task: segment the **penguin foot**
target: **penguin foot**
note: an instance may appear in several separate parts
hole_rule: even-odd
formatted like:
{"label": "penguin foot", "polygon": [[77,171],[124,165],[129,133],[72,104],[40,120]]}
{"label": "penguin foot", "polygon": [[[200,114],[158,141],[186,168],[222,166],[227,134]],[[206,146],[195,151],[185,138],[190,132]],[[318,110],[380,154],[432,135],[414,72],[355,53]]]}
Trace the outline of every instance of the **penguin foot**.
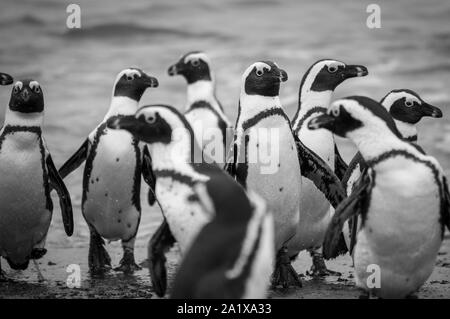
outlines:
{"label": "penguin foot", "polygon": [[285,289],[291,286],[296,286],[301,288],[302,284],[301,280],[294,268],[292,267],[291,262],[289,256],[287,247],[283,246],[280,250],[277,255],[276,267],[272,276],[272,284],[271,282],[272,290],[280,286]]}
{"label": "penguin foot", "polygon": [[134,258],[134,254],[132,251],[126,250],[125,249],[123,257],[120,262],[120,266],[113,269],[116,271],[121,271],[125,273],[126,274],[130,274],[135,273],[133,272],[143,269],[138,265],[137,265]]}
{"label": "penguin foot", "polygon": [[91,229],[91,235],[89,251],[88,261],[90,273],[94,275],[100,275],[110,270],[111,268],[111,259],[109,255],[104,246],[104,240],[100,236],[95,230]]}
{"label": "penguin foot", "polygon": [[307,271],[307,275],[314,277],[337,276],[339,276],[343,275],[339,272],[334,271],[327,269],[325,262],[323,258],[322,254],[315,251],[311,251],[310,253],[311,255],[313,264],[312,265],[310,271]]}
{"label": "penguin foot", "polygon": [[37,272],[38,280],[39,283],[42,283],[46,281],[40,270],[38,263],[35,258],[34,260],[33,258],[33,263]]}

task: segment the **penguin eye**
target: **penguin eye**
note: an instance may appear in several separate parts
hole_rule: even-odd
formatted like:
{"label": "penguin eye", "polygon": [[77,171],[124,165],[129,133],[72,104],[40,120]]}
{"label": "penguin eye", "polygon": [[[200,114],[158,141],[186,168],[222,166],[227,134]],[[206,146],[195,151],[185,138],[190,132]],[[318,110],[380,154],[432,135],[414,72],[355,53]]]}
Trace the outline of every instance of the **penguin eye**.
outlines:
{"label": "penguin eye", "polygon": [[332,110],[331,108],[331,113],[334,117],[338,117],[340,113],[340,112],[339,108],[333,108]]}
{"label": "penguin eye", "polygon": [[256,72],[255,72],[258,77],[261,77],[264,73],[264,71],[259,69],[260,70],[256,70]]}
{"label": "penguin eye", "polygon": [[14,86],[13,89],[13,93],[17,94],[17,92],[18,94],[20,90],[18,86]]}
{"label": "penguin eye", "polygon": [[411,100],[406,100],[405,102],[405,106],[410,107],[412,107],[414,104],[415,103]]}
{"label": "penguin eye", "polygon": [[34,92],[37,94],[39,94],[41,91],[40,87],[38,86],[37,85],[34,89]]}
{"label": "penguin eye", "polygon": [[200,61],[196,59],[191,61],[192,66],[196,67],[200,65]]}
{"label": "penguin eye", "polygon": [[153,115],[149,115],[146,119],[146,121],[150,124],[154,124],[156,121],[156,117]]}
{"label": "penguin eye", "polygon": [[331,73],[335,73],[338,69],[338,67],[333,65],[332,66],[328,66],[328,71]]}
{"label": "penguin eye", "polygon": [[136,74],[130,74],[128,75],[127,76],[127,80],[130,81],[134,80],[136,78]]}

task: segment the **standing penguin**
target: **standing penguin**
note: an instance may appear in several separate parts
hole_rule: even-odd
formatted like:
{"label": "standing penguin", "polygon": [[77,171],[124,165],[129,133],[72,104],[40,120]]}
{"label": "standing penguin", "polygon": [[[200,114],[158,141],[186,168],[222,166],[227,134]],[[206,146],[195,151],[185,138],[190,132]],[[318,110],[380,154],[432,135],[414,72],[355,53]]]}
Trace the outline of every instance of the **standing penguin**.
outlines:
{"label": "standing penguin", "polygon": [[[71,236],[73,232],[73,220],[70,196],[53,162],[42,135],[42,129],[44,113],[44,101],[42,89],[38,82],[33,80],[21,80],[14,84],[8,108],[5,117],[5,122],[0,132],[0,256],[4,257],[12,269],[23,270],[27,268],[30,260],[33,260],[38,271],[39,280],[43,280],[35,261],[45,255],[46,251],[44,247],[52,216],[53,204],[50,195],[51,190],[55,189],[59,197],[64,227],[67,235]],[[0,279],[5,280],[0,263]]]}
{"label": "standing penguin", "polygon": [[[300,280],[290,265],[289,257],[293,255],[288,248],[297,231],[301,212],[300,199],[302,195],[302,175],[313,181],[316,186],[323,191],[326,197],[336,205],[344,198],[345,194],[338,179],[327,165],[315,154],[299,141],[292,131],[289,119],[282,108],[279,96],[280,83],[287,80],[287,73],[271,61],[253,63],[243,74],[237,122],[236,121],[234,141],[226,169],[244,187],[255,191],[267,201],[269,209],[274,214],[275,234],[275,247],[278,252],[276,269],[274,275],[274,285],[281,284],[286,287],[291,282],[300,284]],[[293,275],[286,278],[285,274]]]}
{"label": "standing penguin", "polygon": [[[93,274],[103,272],[111,267],[111,260],[104,246],[104,238],[110,240],[122,240],[123,257],[117,270],[129,273],[140,268],[135,262],[134,255],[134,245],[141,215],[140,191],[141,185],[141,174],[152,189],[154,181],[151,170],[151,159],[146,149],[126,131],[109,130],[106,126],[106,121],[113,116],[124,116],[134,114],[138,108],[138,104],[145,90],[150,87],[158,87],[157,79],[146,74],[141,69],[130,68],[119,72],[115,82],[110,107],[104,119],[88,137],[79,149],[59,170],[61,177],[65,177],[78,167],[86,160],[83,177],[82,211],[90,231],[90,244],[88,261],[90,270]],[[153,200],[150,195],[152,191],[150,188],[149,199],[151,205]]]}
{"label": "standing penguin", "polygon": [[[310,121],[308,126],[312,129],[325,128],[340,136],[349,138],[357,147],[366,163],[367,167],[351,195],[337,209],[326,235],[324,243],[324,254],[327,258],[336,256],[335,248],[340,236],[344,222],[352,216],[359,214],[362,219],[353,253],[356,278],[356,285],[368,293],[372,292],[382,298],[400,298],[409,296],[419,289],[433,271],[437,255],[443,239],[445,225],[450,229],[450,196],[446,179],[439,164],[433,157],[425,155],[411,144],[401,138],[393,119],[382,105],[368,98],[355,96],[339,100],[333,103],[327,114],[321,115]],[[378,265],[380,280],[378,286],[374,288],[368,287],[368,278],[372,273],[369,266]]]}
{"label": "standing penguin", "polygon": [[0,85],[4,86],[9,85],[13,83],[13,77],[8,74],[0,72]]}
{"label": "standing penguin", "polygon": [[[390,114],[393,118],[402,139],[413,143],[417,143],[417,128],[416,124],[425,116],[430,116],[434,118],[438,118],[442,117],[442,111],[437,107],[426,103],[418,94],[411,90],[404,89],[393,90],[383,97],[380,103]],[[360,177],[362,173],[367,167],[361,153],[358,152],[349,164],[348,169],[343,177],[342,182],[348,196],[350,195],[356,182]],[[350,242],[351,238],[350,231],[355,232],[358,225],[358,216],[354,216],[344,226],[344,235],[347,247],[354,246]],[[423,152],[419,145],[415,146]]]}
{"label": "standing penguin", "polygon": [[[134,117],[111,118],[108,122],[108,127],[127,130],[136,138],[148,144],[149,150],[153,160],[153,168],[156,179],[155,191],[164,215],[164,221],[151,240],[149,246],[149,255],[151,279],[156,293],[160,296],[165,295],[166,287],[165,252],[177,241],[183,254],[188,253],[178,276],[174,296],[205,297],[212,293],[226,297],[261,296],[265,291],[265,278],[269,279],[273,257],[269,248],[273,230],[270,224],[270,216],[263,213],[262,205],[259,200],[254,199],[255,206],[254,210],[249,206],[254,196],[250,195],[250,202],[241,186],[237,183],[225,172],[215,165],[202,161],[201,152],[195,140],[193,130],[184,116],[171,106],[161,105],[151,105],[140,108]],[[202,228],[216,216],[206,228]],[[210,291],[216,287],[217,291]],[[267,272],[267,277],[262,276]]]}
{"label": "standing penguin", "polygon": [[[341,179],[345,172],[347,166],[338,153],[333,134],[326,130],[310,130],[307,126],[310,119],[317,115],[327,111],[331,101],[331,97],[336,87],[349,78],[364,76],[368,74],[366,67],[358,65],[348,65],[339,61],[327,59],[318,61],[311,66],[303,77],[299,88],[299,105],[293,120],[293,130],[299,140],[318,155],[337,175]],[[289,243],[289,249],[293,257],[298,255],[301,250],[308,250],[312,258],[312,266],[310,272],[313,276],[321,276],[339,274],[333,271],[328,270],[322,256],[322,243],[329,222],[334,211],[320,190],[310,181],[302,178],[302,192],[300,201],[301,209],[300,221],[296,235]],[[343,251],[346,245],[342,240]]]}
{"label": "standing penguin", "polygon": [[[201,149],[206,153],[207,157],[217,163],[222,167],[225,161],[226,154],[231,138],[231,125],[225,114],[222,106],[216,97],[215,93],[216,89],[215,79],[212,71],[210,59],[205,53],[198,51],[188,53],[181,57],[177,63],[169,67],[168,72],[169,76],[181,75],[187,80],[187,100],[185,108],[185,115],[187,119],[194,131],[195,137]],[[221,143],[216,142],[221,140]]]}

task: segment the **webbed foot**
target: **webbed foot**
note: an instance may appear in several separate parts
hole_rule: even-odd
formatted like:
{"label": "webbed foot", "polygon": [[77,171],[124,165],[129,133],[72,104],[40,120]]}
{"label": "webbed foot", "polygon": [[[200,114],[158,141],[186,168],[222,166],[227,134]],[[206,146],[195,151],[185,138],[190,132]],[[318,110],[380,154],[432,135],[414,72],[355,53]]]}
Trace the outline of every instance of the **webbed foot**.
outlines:
{"label": "webbed foot", "polygon": [[274,272],[272,276],[272,289],[280,286],[286,289],[292,286],[302,287],[302,283],[300,278],[297,273],[294,269],[291,264],[291,260],[289,257],[287,246],[283,246],[279,251],[277,255],[276,265]]}

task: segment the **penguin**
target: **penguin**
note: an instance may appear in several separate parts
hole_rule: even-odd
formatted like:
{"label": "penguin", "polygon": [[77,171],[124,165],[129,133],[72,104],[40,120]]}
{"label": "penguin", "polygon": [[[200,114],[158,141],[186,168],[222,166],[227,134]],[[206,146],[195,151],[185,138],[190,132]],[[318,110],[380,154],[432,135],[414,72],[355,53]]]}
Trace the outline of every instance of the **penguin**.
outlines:
{"label": "penguin", "polygon": [[[325,130],[309,130],[307,126],[309,120],[318,114],[326,112],[331,101],[331,96],[338,85],[350,78],[366,76],[368,72],[366,67],[361,65],[349,65],[336,60],[327,59],[318,61],[311,66],[301,80],[299,92],[299,106],[292,121],[294,132],[300,141],[317,154],[337,175],[341,180],[347,166],[339,154],[332,132]],[[339,273],[328,269],[322,257],[322,243],[328,225],[334,212],[329,203],[319,189],[309,180],[302,178],[302,192],[300,200],[301,210],[300,221],[296,235],[289,243],[288,247],[291,254],[291,258],[295,258],[301,251],[308,250],[312,258],[312,265],[309,273],[313,276],[340,275]],[[346,250],[345,243],[342,239],[342,251]]]}
{"label": "penguin", "polygon": [[266,210],[266,205],[263,199],[251,190],[248,194],[236,183],[223,182],[229,178],[221,178],[213,179],[203,184],[196,185],[196,194],[206,211],[210,210],[213,217],[212,221],[205,225],[196,238],[183,260],[176,274],[171,299],[261,299],[267,297],[274,258],[274,230],[272,214]]}
{"label": "penguin", "polygon": [[0,71],[0,85],[4,86],[9,85],[13,83],[13,77],[10,75],[5,73],[1,73]]}
{"label": "penguin", "polygon": [[[442,111],[437,107],[427,103],[414,91],[407,89],[397,89],[391,91],[381,99],[380,103],[390,114],[393,118],[402,139],[415,144],[418,136],[416,124],[424,117],[442,118]],[[360,153],[357,153],[349,164],[349,167],[342,180],[343,184],[348,196],[350,195],[356,182],[366,168],[364,160]],[[351,229],[354,233],[358,223],[358,216],[356,216],[344,225],[344,235],[347,247],[353,246],[350,242],[351,237],[350,233]],[[420,146],[416,145],[419,150],[424,153]]]}
{"label": "penguin", "polygon": [[[11,268],[17,270],[28,269],[29,261],[33,261],[38,272],[39,281],[45,280],[39,270],[36,260],[41,258],[46,254],[45,243],[52,217],[53,205],[50,194],[52,189],[55,189],[59,197],[64,229],[68,237],[73,234],[73,218],[71,200],[67,189],[58,173],[44,139],[42,131],[44,112],[44,98],[42,88],[37,81],[30,79],[17,81],[13,86],[9,106],[6,111],[4,124],[0,131],[0,173],[2,177],[0,181],[0,256],[6,259]],[[6,280],[0,264],[0,280]],[[3,83],[7,83],[12,78],[7,78]]]}
{"label": "penguin", "polygon": [[204,52],[198,51],[193,51],[182,56],[178,62],[170,66],[168,70],[169,76],[182,75],[187,82],[187,100],[184,114],[193,129],[198,144],[206,155],[205,159],[212,160],[221,167],[224,165],[227,151],[232,137],[232,127],[224,112],[223,108],[216,96],[216,84],[209,57]]}
{"label": "penguin", "polygon": [[274,214],[275,236],[275,248],[277,252],[276,267],[273,278],[273,285],[287,287],[291,284],[301,285],[300,279],[290,264],[291,253],[288,248],[291,240],[295,238],[299,223],[301,210],[300,199],[303,191],[302,176],[312,180],[316,186],[324,192],[327,198],[337,205],[345,196],[339,180],[325,163],[299,140],[292,130],[290,122],[281,105],[279,97],[280,83],[287,80],[287,73],[271,61],[254,62],[244,73],[242,79],[238,116],[235,127],[235,134],[230,156],[225,169],[244,187],[255,191],[267,201],[269,209]]}
{"label": "penguin", "polygon": [[[107,126],[112,129],[127,130],[136,138],[147,144],[153,161],[152,165],[156,180],[155,191],[165,219],[149,242],[149,258],[151,279],[154,289],[158,296],[164,296],[167,288],[165,262],[165,252],[177,241],[184,259],[178,273],[173,296],[208,297],[217,296],[230,297],[261,296],[265,290],[265,279],[262,275],[271,272],[271,248],[267,249],[273,242],[273,224],[262,203],[252,194],[247,195],[242,187],[221,168],[207,161],[202,161],[202,154],[194,136],[194,131],[185,117],[177,109],[167,105],[148,105],[140,108],[135,115],[107,120]],[[210,291],[212,287],[220,288],[221,291]],[[198,253],[202,253],[202,258],[198,258]]]}
{"label": "penguin", "polygon": [[90,272],[94,275],[101,274],[111,269],[111,260],[104,246],[104,238],[110,241],[121,240],[123,251],[123,256],[119,265],[115,270],[130,273],[141,268],[135,263],[134,252],[134,244],[141,217],[141,204],[140,200],[141,174],[150,187],[149,194],[149,202],[153,205],[152,190],[154,182],[154,177],[151,171],[151,159],[146,148],[126,131],[109,130],[106,126],[106,121],[113,116],[125,116],[134,114],[138,108],[138,103],[147,88],[153,88],[158,86],[157,79],[148,75],[138,68],[129,68],[121,71],[116,77],[110,107],[102,122],[97,126],[74,155],[65,162],[58,172],[64,178],[86,161],[83,174],[82,207],[82,212],[90,231],[90,241],[88,261]]}
{"label": "penguin", "polygon": [[[446,227],[450,229],[450,196],[447,182],[440,165],[433,157],[424,154],[410,143],[402,139],[393,118],[381,104],[367,97],[354,96],[335,101],[326,114],[320,115],[309,122],[308,126],[312,129],[326,128],[339,136],[349,138],[357,147],[365,161],[367,167],[350,196],[340,204],[331,222],[324,241],[324,254],[328,259],[336,256],[335,248],[346,220],[357,214],[361,216],[361,226],[357,233],[353,254],[356,284],[366,295],[373,294],[382,298],[402,298],[410,296],[416,292],[430,276],[433,270]],[[373,273],[374,264],[380,279],[374,286],[370,277]]]}

